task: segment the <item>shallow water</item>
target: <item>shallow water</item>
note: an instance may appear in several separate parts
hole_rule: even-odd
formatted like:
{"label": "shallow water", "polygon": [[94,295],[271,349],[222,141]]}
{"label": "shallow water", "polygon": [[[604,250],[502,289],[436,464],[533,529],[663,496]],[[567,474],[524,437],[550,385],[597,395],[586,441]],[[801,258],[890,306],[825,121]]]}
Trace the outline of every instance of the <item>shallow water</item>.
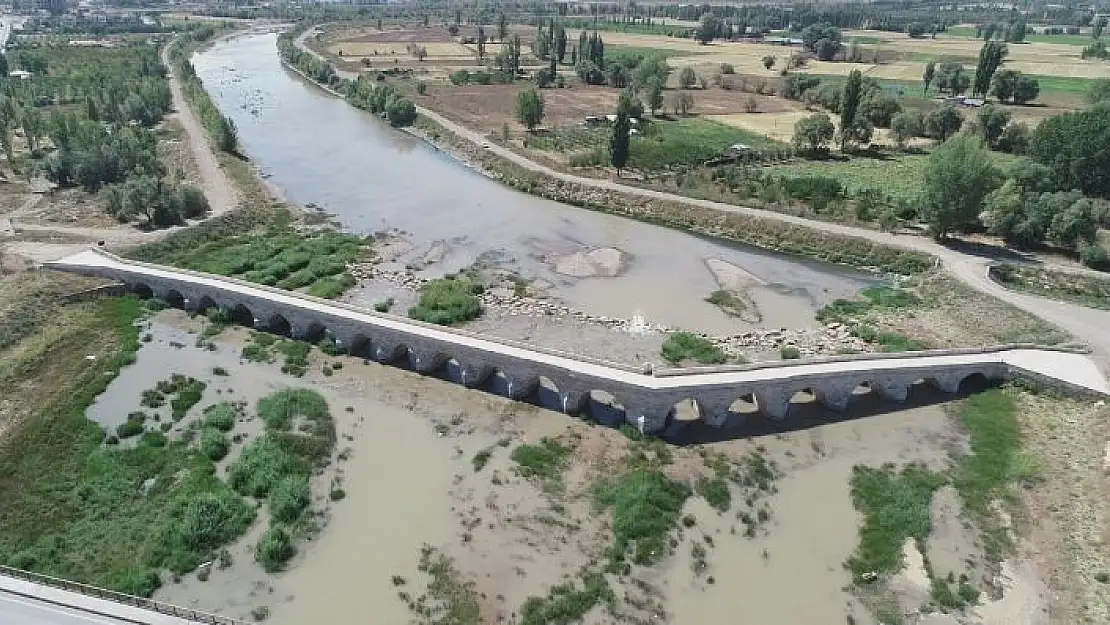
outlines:
{"label": "shallow water", "polygon": [[[423,141],[388,127],[372,116],[322,92],[279,65],[274,34],[243,36],[217,44],[193,59],[197,71],[220,108],[236,122],[244,150],[278,188],[296,203],[313,203],[335,215],[346,229],[361,233],[397,228],[412,234],[418,258],[436,241],[445,241],[447,252],[439,266],[446,271],[458,269],[490,252],[527,277],[545,278],[556,285],[554,293],[576,308],[594,314],[628,318],[641,312],[648,322],[721,333],[739,332],[751,326],[727,316],[703,299],[718,286],[703,261],[714,257],[742,267],[766,284],[754,289],[753,298],[764,307],[762,326],[777,327],[811,324],[813,309],[835,298],[850,296],[874,280],[869,276],[829,265],[801,261],[757,249],[707,240],[693,235],[548,201],[510,190],[468,168]],[[603,248],[616,247],[627,253],[628,265],[620,276],[609,278],[572,278],[554,273],[549,266],[551,256]]]}

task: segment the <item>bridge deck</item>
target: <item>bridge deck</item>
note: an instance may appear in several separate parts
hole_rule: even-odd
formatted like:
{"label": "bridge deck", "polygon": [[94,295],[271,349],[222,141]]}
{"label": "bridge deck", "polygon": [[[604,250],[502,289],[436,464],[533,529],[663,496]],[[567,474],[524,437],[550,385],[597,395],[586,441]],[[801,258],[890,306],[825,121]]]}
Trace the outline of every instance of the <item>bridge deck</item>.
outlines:
{"label": "bridge deck", "polygon": [[103,275],[115,275],[131,283],[142,277],[153,280],[170,281],[263,299],[283,307],[324,314],[378,327],[418,335],[433,340],[500,354],[522,361],[540,363],[593,377],[651,390],[668,390],[750,383],[838,373],[913,370],[985,363],[1004,364],[1099,394],[1110,395],[1110,385],[1095,364],[1083,354],[1048,349],[1020,348],[992,350],[935,350],[911,354],[873,355],[825,360],[766,363],[743,367],[700,368],[668,371],[659,375],[646,374],[624,366],[583,358],[552,350],[545,350],[453,329],[430,325],[235,279],[126,260],[99,250],[91,249],[48,264],[57,269],[76,271],[100,270]]}

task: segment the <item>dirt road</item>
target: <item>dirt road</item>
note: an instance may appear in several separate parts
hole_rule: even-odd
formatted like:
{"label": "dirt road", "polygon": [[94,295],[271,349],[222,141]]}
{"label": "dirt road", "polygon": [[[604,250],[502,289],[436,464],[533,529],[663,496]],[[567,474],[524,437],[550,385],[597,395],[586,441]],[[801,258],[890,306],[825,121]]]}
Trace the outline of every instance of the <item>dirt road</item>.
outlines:
{"label": "dirt road", "polygon": [[[923,252],[936,257],[950,274],[971,287],[997,298],[1060,327],[1095,349],[1097,359],[1104,370],[1110,370],[1110,312],[1014,292],[999,285],[988,277],[989,259],[953,250],[922,237],[893,234],[838,224],[811,220],[800,217],[760,209],[686,197],[670,193],[640,188],[613,181],[586,177],[560,172],[535,162],[507,148],[490,142],[479,133],[462,126],[433,111],[417,105],[417,112],[452,132],[525,169],[560,180],[584,186],[734,213],[769,219],[842,235],[861,238],[892,247]],[[299,48],[319,57],[321,56],[303,43],[314,31],[310,29],[296,39]],[[346,79],[357,79],[358,73],[338,70],[337,74]]]}

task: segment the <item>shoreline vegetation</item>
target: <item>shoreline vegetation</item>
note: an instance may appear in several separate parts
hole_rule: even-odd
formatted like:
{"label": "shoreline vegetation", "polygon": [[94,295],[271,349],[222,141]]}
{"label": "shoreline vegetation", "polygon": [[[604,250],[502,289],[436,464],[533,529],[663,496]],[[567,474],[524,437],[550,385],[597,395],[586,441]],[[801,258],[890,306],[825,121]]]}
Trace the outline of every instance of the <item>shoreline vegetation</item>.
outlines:
{"label": "shoreline vegetation", "polygon": [[[928,254],[886,247],[857,237],[838,235],[767,219],[703,208],[684,203],[650,199],[616,191],[605,191],[555,179],[542,173],[530,171],[486,151],[470,141],[460,137],[424,115],[418,115],[412,133],[489,177],[521,192],[587,209],[629,218],[644,222],[818,261],[887,273],[910,275],[923,273],[937,264]],[[291,55],[287,52],[280,58],[291,68],[305,78],[333,95],[346,99],[345,90],[352,82],[327,72],[328,83],[322,83],[313,73],[320,61],[306,53]],[[280,35],[288,41],[305,32],[303,28],[289,31]],[[282,50],[295,49],[290,41]]]}

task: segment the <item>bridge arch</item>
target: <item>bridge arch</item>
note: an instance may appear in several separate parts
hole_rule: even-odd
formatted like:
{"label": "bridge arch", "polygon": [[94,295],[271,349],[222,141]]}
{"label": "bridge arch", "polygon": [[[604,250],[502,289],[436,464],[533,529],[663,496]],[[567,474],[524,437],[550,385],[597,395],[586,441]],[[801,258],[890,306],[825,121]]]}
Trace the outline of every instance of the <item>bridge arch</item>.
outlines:
{"label": "bridge arch", "polygon": [[295,335],[293,338],[315,344],[324,339],[327,335],[327,328],[323,323],[316,321],[312,321],[307,326],[295,328]]}
{"label": "bridge arch", "polygon": [[345,346],[348,354],[354,357],[366,359],[371,357],[370,348],[371,343],[368,336],[360,333],[355,335],[350,339],[349,343]]}
{"label": "bridge arch", "polygon": [[285,316],[275,313],[265,320],[265,328],[267,332],[291,338],[293,334],[291,324]]}
{"label": "bridge arch", "polygon": [[254,327],[256,318],[253,312],[244,304],[238,304],[227,310],[229,316],[232,323],[245,327]]}
{"label": "bridge arch", "polygon": [[150,299],[154,297],[154,293],[151,287],[145,283],[139,282],[131,285],[130,290],[141,299]]}
{"label": "bridge arch", "polygon": [[197,299],[195,311],[198,313],[203,313],[209,309],[218,308],[217,304],[212,297],[205,295]]}
{"label": "bridge arch", "polygon": [[166,303],[172,308],[181,309],[185,309],[185,297],[181,292],[175,289],[169,289],[164,293],[163,298]]}

